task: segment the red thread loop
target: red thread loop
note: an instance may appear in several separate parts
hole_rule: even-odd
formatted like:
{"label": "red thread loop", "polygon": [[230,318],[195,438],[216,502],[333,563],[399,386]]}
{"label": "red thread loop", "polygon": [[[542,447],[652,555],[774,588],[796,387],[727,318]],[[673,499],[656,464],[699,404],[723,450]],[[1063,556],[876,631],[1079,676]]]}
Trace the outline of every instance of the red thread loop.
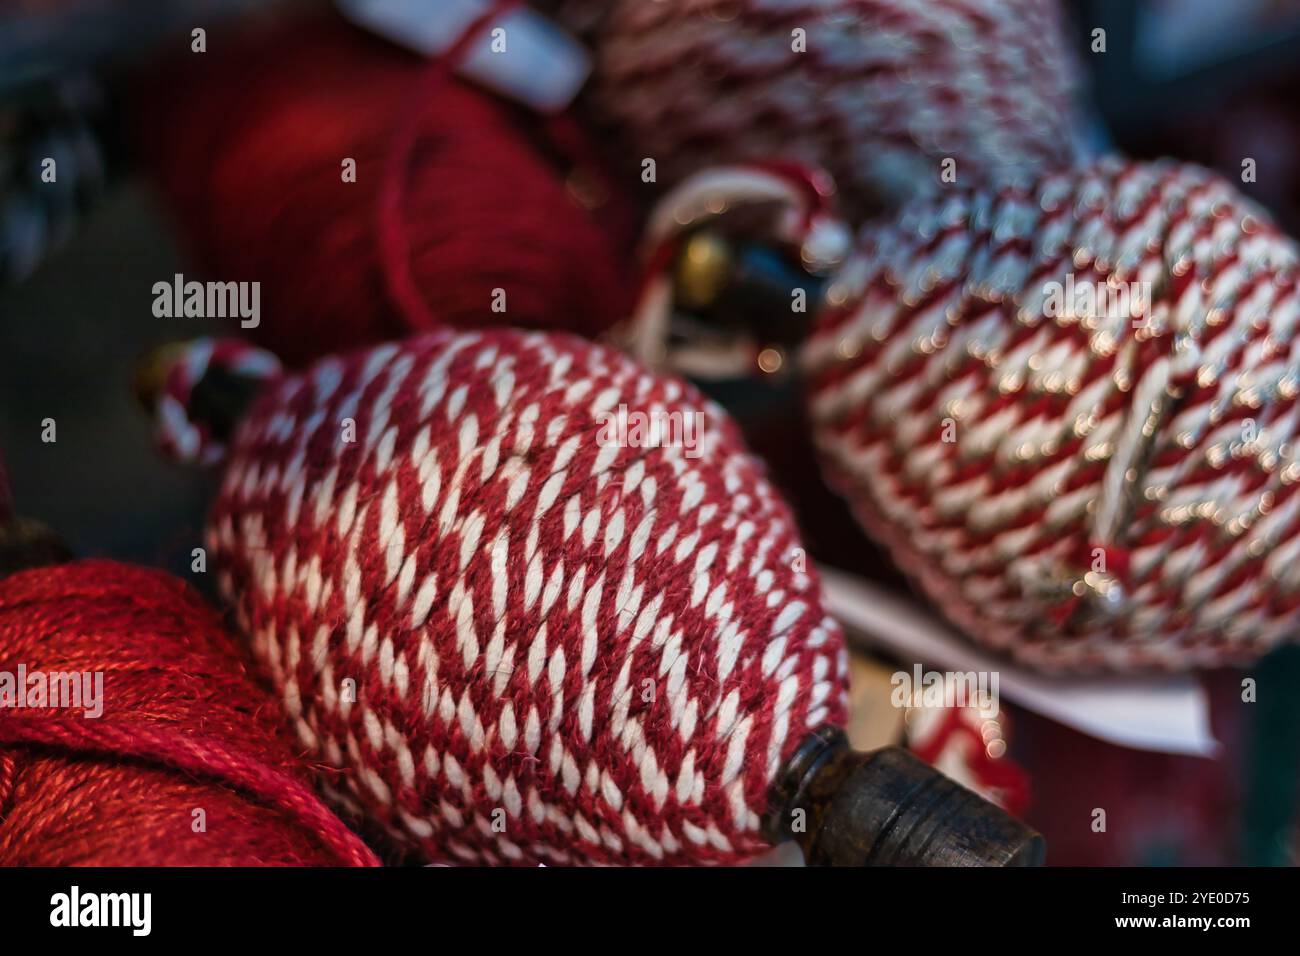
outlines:
{"label": "red thread loop", "polygon": [[488,10],[472,21],[454,44],[431,62],[404,121],[400,126],[391,146],[378,206],[378,241],[381,253],[380,260],[387,294],[395,308],[411,327],[430,330],[444,324],[430,309],[416,282],[411,261],[411,244],[402,215],[414,154],[421,138],[423,114],[422,108],[451,77],[452,72],[469,52],[472,45],[500,16],[521,4],[521,0],[495,0]]}

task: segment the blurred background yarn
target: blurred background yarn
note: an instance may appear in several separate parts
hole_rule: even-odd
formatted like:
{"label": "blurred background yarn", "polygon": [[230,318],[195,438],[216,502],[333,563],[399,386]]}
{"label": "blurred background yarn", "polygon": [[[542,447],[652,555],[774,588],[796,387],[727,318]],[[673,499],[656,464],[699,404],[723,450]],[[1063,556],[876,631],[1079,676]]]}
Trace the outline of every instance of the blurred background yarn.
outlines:
{"label": "blurred background yarn", "polygon": [[1074,100],[1081,88],[1078,62],[1058,0],[962,0],[943,4],[920,0],[674,0],[614,0],[592,26],[591,4],[558,2],[550,6],[590,37],[596,61],[587,96],[591,115],[619,136],[628,169],[653,158],[658,182],[667,186],[708,165],[767,160],[797,161],[828,170],[839,184],[842,206],[854,219],[955,182],[978,186],[1069,163],[1082,149],[1084,132]]}
{"label": "blurred background yarn", "polygon": [[[250,334],[293,365],[342,348],[371,343],[441,324],[469,328],[490,325],[564,329],[594,337],[626,314],[634,293],[627,263],[633,223],[625,200],[611,192],[596,149],[575,126],[543,116],[446,73],[442,65],[359,29],[328,11],[272,17],[212,36],[209,54],[181,52],[140,77],[135,105],[140,149],[202,274],[260,282],[262,316]],[[384,203],[392,203],[395,216],[383,218]]]}

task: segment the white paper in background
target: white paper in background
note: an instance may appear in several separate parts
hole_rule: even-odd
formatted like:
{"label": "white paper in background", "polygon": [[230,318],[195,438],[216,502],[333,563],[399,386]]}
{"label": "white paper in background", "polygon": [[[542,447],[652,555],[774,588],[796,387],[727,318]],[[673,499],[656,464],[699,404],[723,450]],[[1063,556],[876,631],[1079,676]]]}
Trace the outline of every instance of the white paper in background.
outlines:
{"label": "white paper in background", "polygon": [[[570,104],[590,72],[590,57],[583,46],[545,17],[525,7],[518,7],[498,18],[492,27],[483,31],[482,40],[458,67],[459,74],[542,112],[555,112]],[[336,0],[342,13],[354,22],[390,40],[431,58],[449,49],[476,19],[489,9],[490,0]],[[493,29],[503,28],[507,52],[493,53],[490,45]]]}
{"label": "white paper in background", "polygon": [[956,671],[998,671],[1000,694],[1017,704],[1101,740],[1138,749],[1194,756],[1213,756],[1219,747],[1210,729],[1208,701],[1202,685],[1191,675],[1145,677],[1111,676],[1083,678],[1055,678],[1040,675],[979,649],[908,601],[847,573],[823,566],[819,567],[829,610],[846,626],[904,660],[916,660],[932,668]]}

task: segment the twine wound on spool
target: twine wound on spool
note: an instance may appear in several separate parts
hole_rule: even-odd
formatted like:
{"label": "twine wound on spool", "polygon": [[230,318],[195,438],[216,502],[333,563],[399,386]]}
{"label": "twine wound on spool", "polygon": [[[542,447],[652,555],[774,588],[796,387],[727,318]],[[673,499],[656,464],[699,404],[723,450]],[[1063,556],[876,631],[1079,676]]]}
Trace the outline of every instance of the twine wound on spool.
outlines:
{"label": "twine wound on spool", "polygon": [[870,530],[947,616],[973,638],[1048,671],[1180,669],[1249,661],[1295,634],[1300,597],[1295,448],[1300,370],[1292,340],[1300,308],[1296,245],[1222,179],[1188,165],[1108,160],[1046,176],[1032,185],[985,192],[966,190],[908,207],[894,221],[870,226],[834,284],[802,359],[814,382],[810,410],[829,474]]}
{"label": "twine wound on spool", "polygon": [[[708,166],[778,158],[829,170],[841,188],[845,210],[855,218],[916,196],[940,192],[953,183],[971,185],[1008,180],[1070,162],[1075,153],[1071,95],[1078,84],[1078,69],[1065,38],[1064,15],[1057,0],[830,0],[616,0],[588,33],[596,57],[588,104],[594,116],[614,127],[634,160],[655,159],[658,182],[667,187]],[[592,21],[588,4],[547,3],[577,29]]]}
{"label": "twine wound on spool", "polygon": [[[682,382],[649,374],[620,353],[567,336],[502,331],[457,334],[445,331],[320,362],[302,374],[271,377],[230,434],[229,464],[209,522],[208,544],[223,592],[273,678],[303,744],[338,774],[329,789],[336,802],[384,829],[395,850],[414,860],[483,863],[735,863],[753,856],[788,829],[816,862],[934,862],[958,844],[964,863],[1035,862],[1042,857],[1039,837],[919,762],[871,761],[876,771],[847,771],[868,757],[843,754],[798,775],[804,792],[841,801],[823,809],[793,805],[776,784],[819,727],[843,724],[845,659],[838,626],[825,612],[787,510],[722,410]],[[607,417],[650,412],[706,419],[696,441],[621,441]],[[879,829],[891,813],[886,799],[925,840]],[[794,826],[795,811],[815,810],[816,827]],[[947,796],[939,802],[909,800],[938,786]],[[222,373],[210,365],[196,392]],[[1002,820],[997,832],[978,821]]]}

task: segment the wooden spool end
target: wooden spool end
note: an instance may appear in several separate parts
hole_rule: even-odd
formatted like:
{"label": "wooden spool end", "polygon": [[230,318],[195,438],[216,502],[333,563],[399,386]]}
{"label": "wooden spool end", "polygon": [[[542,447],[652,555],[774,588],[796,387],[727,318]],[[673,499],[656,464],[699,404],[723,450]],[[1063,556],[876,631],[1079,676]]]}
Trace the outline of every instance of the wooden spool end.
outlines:
{"label": "wooden spool end", "polygon": [[810,735],[784,768],[774,789],[772,807],[764,823],[766,836],[773,844],[790,838],[799,843],[809,866],[1038,866],[1044,864],[1045,846],[1042,836],[995,805],[948,778],[901,747],[889,747],[867,753],[853,752],[839,728],[824,727]]}

